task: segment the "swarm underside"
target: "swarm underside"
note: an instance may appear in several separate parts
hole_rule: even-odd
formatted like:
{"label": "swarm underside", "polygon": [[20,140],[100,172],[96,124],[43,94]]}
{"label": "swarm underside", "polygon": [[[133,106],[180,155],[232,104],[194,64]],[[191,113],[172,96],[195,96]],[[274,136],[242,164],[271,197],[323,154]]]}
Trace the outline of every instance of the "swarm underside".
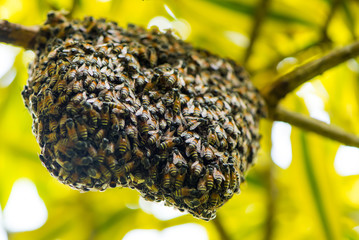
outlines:
{"label": "swarm underside", "polygon": [[239,191],[239,185],[244,179],[244,174],[253,161],[259,147],[258,121],[262,114],[263,101],[242,68],[230,60],[220,58],[204,50],[194,49],[191,45],[176,38],[171,32],[161,33],[156,28],[149,31],[131,24],[126,31],[113,22],[87,17],[82,21],[76,20],[70,21],[58,13],[50,13],[37,38],[36,52],[37,56],[30,69],[30,76],[23,92],[24,101],[33,118],[33,131],[41,148],[40,158],[50,173],[63,183],[81,191],[104,190],[109,187],[130,187],[138,190],[145,199],[153,201],[162,201],[181,210],[186,210],[196,217],[209,220],[215,217],[216,210]]}

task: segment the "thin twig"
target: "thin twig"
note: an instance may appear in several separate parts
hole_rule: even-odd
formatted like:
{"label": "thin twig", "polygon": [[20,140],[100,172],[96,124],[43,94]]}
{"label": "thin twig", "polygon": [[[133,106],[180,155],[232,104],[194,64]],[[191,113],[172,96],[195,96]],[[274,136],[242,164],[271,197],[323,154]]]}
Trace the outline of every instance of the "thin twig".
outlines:
{"label": "thin twig", "polygon": [[32,49],[34,48],[35,38],[39,30],[39,27],[35,26],[30,27],[21,25],[19,24],[11,23],[5,20],[0,20],[0,42],[8,43],[11,44],[28,49]]}
{"label": "thin twig", "polygon": [[220,236],[220,239],[223,240],[229,240],[231,239],[228,234],[224,228],[223,223],[218,213],[217,214],[216,219],[212,220],[212,222],[215,226]]}
{"label": "thin twig", "polygon": [[319,59],[309,62],[278,78],[276,81],[266,88],[262,89],[261,92],[266,99],[268,106],[274,108],[280,100],[286,96],[286,95],[305,82],[333,67],[343,62],[359,55],[359,41],[357,41],[340,49],[334,50],[325,56]]}
{"label": "thin twig", "polygon": [[276,208],[277,192],[276,186],[274,180],[274,172],[273,174],[274,169],[273,165],[273,161],[270,161],[270,165],[267,170],[266,172],[267,184],[267,215],[265,229],[265,233],[264,240],[271,240],[273,239],[273,235],[275,224],[274,220]]}
{"label": "thin twig", "polygon": [[250,37],[250,41],[245,53],[244,60],[244,64],[246,64],[252,52],[254,44],[257,39],[259,32],[260,28],[267,13],[270,0],[261,0],[256,10],[256,12],[254,18],[254,22],[252,30]]}
{"label": "thin twig", "polygon": [[320,135],[326,137],[344,144],[350,146],[359,147],[359,137],[352,134],[346,132],[342,129],[337,127],[315,119],[308,117],[304,116],[300,114],[288,111],[284,109],[279,106],[277,106],[274,111],[269,113],[270,117],[275,121],[281,121],[286,122],[290,124],[305,130],[311,131]]}

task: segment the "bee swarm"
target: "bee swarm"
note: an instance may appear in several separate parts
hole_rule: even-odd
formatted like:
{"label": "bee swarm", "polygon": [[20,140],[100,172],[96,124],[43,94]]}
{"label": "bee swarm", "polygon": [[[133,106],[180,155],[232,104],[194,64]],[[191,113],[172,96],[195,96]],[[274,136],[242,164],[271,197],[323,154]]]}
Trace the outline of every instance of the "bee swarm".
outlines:
{"label": "bee swarm", "polygon": [[239,191],[239,187],[259,148],[258,122],[263,113],[263,100],[248,78],[243,69],[230,60],[220,58],[204,50],[197,49],[173,36],[171,32],[161,33],[157,29],[147,30],[131,24],[125,30],[113,22],[88,17],[83,20],[67,20],[62,14],[52,12],[38,34],[36,42],[36,58],[30,69],[30,76],[22,94],[26,105],[33,117],[33,131],[41,148],[40,160],[52,175],[63,183],[81,191],[98,190],[102,191],[110,187],[128,187],[138,190],[145,199],[158,202],[162,201],[181,210],[186,210],[194,216],[206,220],[214,219],[217,209]]}

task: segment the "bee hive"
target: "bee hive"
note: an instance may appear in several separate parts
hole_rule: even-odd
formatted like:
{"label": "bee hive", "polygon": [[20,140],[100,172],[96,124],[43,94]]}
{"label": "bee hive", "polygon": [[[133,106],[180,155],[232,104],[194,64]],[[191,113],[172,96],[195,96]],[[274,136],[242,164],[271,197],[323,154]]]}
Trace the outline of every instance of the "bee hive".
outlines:
{"label": "bee hive", "polygon": [[30,77],[22,93],[25,104],[33,118],[33,131],[41,149],[40,159],[51,174],[61,182],[81,191],[98,190],[102,191],[110,187],[128,187],[138,190],[145,199],[153,201],[162,201],[181,210],[186,210],[194,216],[206,220],[214,218],[217,209],[238,192],[246,171],[252,163],[259,147],[258,122],[263,113],[263,101],[242,68],[230,60],[221,58],[201,49],[197,49],[173,36],[171,32],[161,33],[156,29],[148,30],[129,24],[127,29],[120,28],[116,23],[90,17],[80,20],[67,20],[62,14],[52,12],[38,34],[36,41],[36,58],[30,69]]}

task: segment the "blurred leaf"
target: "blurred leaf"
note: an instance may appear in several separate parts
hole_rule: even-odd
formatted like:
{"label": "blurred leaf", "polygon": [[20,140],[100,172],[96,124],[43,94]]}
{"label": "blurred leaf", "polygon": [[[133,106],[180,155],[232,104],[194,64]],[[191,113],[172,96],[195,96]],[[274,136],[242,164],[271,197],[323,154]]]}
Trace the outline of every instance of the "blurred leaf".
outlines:
{"label": "blurred leaf", "polygon": [[[209,2],[228,9],[239,12],[239,13],[244,14],[251,16],[253,16],[255,11],[256,5],[252,4],[247,4],[250,2],[246,1],[242,1],[228,0],[221,1],[223,0],[209,0]],[[307,26],[316,28],[317,26],[315,23],[296,17],[287,14],[282,12],[273,11],[269,10],[268,13],[268,18],[271,18],[270,19],[288,24],[289,23],[299,24]]]}

